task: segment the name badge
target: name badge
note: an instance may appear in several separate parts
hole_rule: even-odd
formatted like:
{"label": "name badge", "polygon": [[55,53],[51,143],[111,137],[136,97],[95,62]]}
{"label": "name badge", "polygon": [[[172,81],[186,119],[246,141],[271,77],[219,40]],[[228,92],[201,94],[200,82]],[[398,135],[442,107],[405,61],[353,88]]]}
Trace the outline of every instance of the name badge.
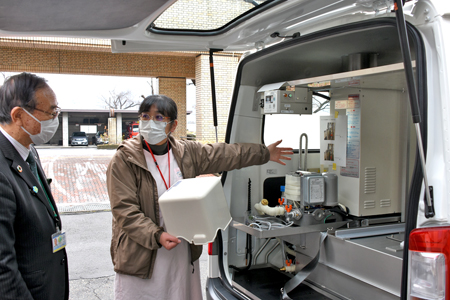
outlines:
{"label": "name badge", "polygon": [[58,227],[57,229],[57,232],[53,234],[52,235],[52,245],[53,253],[55,253],[66,247],[66,236],[64,231],[60,231]]}

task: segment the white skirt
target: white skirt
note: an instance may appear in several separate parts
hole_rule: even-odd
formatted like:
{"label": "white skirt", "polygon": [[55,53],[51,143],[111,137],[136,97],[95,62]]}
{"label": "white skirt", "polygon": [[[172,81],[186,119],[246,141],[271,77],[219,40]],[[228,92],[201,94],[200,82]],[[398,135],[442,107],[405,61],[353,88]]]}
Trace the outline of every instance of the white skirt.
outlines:
{"label": "white skirt", "polygon": [[152,277],[149,279],[143,279],[133,276],[116,273],[114,290],[115,296],[114,300],[151,300],[149,299],[161,300],[165,299],[172,300],[202,300],[200,277],[199,259],[192,266],[190,262],[190,250],[189,245],[185,240],[181,239],[181,243],[171,250],[166,250],[163,246],[158,250]]}

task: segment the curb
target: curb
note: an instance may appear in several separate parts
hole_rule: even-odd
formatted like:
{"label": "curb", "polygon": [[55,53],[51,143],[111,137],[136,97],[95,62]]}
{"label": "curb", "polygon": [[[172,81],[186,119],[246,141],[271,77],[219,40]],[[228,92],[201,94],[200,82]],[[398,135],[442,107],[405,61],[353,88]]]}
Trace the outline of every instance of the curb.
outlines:
{"label": "curb", "polygon": [[57,207],[60,214],[82,213],[88,213],[106,211],[111,211],[110,204],[109,202],[98,202],[100,203],[72,204],[57,204]]}

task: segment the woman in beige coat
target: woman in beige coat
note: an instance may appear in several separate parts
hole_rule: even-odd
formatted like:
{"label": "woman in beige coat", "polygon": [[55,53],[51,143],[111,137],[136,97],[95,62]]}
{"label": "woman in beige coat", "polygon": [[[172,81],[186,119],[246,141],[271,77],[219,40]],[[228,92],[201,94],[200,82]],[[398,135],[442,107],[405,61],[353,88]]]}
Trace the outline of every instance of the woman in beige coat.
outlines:
{"label": "woman in beige coat", "polygon": [[115,283],[115,299],[201,299],[200,280],[198,262],[202,250],[201,246],[194,246],[165,232],[163,219],[160,213],[158,199],[162,193],[178,180],[185,178],[192,178],[202,174],[209,174],[263,164],[270,160],[284,164],[280,159],[291,160],[284,155],[292,154],[292,148],[276,148],[281,141],[268,146],[257,144],[230,144],[220,143],[203,145],[199,142],[176,140],[170,135],[177,128],[177,108],[175,102],[167,96],[157,95],[146,97],[139,107],[140,120],[139,124],[140,134],[134,138],[124,141],[118,148],[108,167],[107,174],[107,185],[113,217],[112,228],[111,254],[116,274]]}

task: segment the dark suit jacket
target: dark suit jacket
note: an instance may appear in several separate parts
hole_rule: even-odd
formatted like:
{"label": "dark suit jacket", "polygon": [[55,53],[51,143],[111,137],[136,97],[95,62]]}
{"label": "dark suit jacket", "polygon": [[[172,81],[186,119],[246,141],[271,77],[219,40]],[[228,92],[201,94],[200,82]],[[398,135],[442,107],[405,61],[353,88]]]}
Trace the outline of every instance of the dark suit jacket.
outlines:
{"label": "dark suit jacket", "polygon": [[[5,136],[0,131],[0,299],[28,299],[57,300],[68,299],[68,270],[66,253],[65,248],[53,254],[51,237],[56,231],[56,224],[61,228],[61,224],[56,205],[47,182],[36,151],[33,146],[31,149],[37,158],[38,173],[58,216],[54,217],[53,211],[43,191],[28,165]],[[33,192],[33,187],[38,187],[38,193]]]}

